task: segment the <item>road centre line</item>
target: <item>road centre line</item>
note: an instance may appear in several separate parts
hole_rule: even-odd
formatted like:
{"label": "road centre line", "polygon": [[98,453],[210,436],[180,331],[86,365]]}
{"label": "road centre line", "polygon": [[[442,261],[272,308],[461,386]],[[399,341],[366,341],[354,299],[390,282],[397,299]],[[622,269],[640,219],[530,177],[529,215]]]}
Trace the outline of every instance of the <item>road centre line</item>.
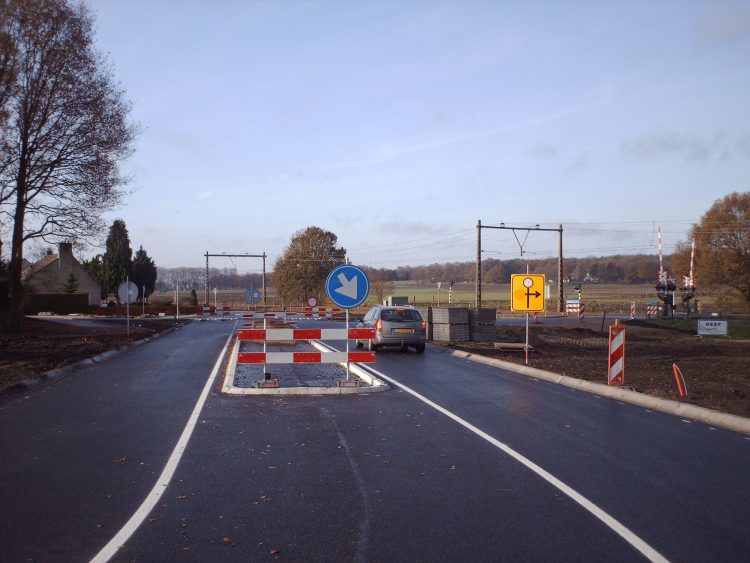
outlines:
{"label": "road centre line", "polygon": [[212,386],[222,364],[228,348],[235,334],[238,322],[236,322],[210,374],[187,423],[160,476],[151,491],[137,510],[118,532],[99,552],[89,563],[106,563],[111,559],[141,525],[158,503],[169,485],[189,441]]}
{"label": "road centre line", "polygon": [[648,559],[655,562],[667,562],[668,560],[631,530],[572,488],[506,444],[496,439],[455,414],[451,412],[405,385],[369,366],[361,366],[366,370],[372,372],[377,376],[410,394],[463,426],[499,449],[538,475],[589,512],[617,534]]}

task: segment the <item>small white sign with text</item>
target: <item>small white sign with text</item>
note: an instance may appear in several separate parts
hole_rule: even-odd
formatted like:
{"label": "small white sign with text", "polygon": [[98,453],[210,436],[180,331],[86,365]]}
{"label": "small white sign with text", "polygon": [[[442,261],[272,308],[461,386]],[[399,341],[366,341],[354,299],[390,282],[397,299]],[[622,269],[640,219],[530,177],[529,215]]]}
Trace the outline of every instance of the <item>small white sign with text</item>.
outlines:
{"label": "small white sign with text", "polygon": [[728,332],[728,321],[700,320],[698,320],[698,335],[707,336],[727,336]]}

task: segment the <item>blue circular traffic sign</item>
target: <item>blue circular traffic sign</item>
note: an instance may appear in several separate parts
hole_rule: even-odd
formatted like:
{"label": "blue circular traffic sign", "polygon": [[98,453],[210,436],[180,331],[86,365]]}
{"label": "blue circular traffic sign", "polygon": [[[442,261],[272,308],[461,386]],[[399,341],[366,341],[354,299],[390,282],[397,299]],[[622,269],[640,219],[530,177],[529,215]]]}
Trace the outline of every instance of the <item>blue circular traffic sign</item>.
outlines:
{"label": "blue circular traffic sign", "polygon": [[326,281],[325,287],[327,295],[335,305],[347,309],[356,307],[362,304],[366,299],[369,293],[369,282],[365,273],[360,269],[351,265],[340,265],[333,269],[329,274]]}

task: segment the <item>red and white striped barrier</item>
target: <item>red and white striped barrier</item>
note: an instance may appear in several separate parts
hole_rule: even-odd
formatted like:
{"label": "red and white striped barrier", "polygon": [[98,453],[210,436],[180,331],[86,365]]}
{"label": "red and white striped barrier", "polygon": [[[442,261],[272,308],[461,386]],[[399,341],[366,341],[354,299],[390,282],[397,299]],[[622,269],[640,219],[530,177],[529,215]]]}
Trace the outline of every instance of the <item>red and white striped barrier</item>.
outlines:
{"label": "red and white striped barrier", "polygon": [[271,328],[269,329],[255,329],[239,330],[237,334],[238,340],[245,341],[264,341],[273,342],[295,340],[368,340],[376,338],[375,329],[351,328],[353,329],[297,329]]}
{"label": "red and white striped barrier", "polygon": [[[296,364],[323,363],[372,363],[376,361],[374,352],[366,351],[362,352],[238,352],[238,364],[283,364],[292,363]],[[376,338],[375,329],[307,329],[267,328],[265,329],[244,329],[237,332],[237,341],[274,342],[299,340],[342,339],[346,340],[357,339],[367,340]]]}
{"label": "red and white striped barrier", "polygon": [[246,352],[242,352],[238,353],[238,364],[293,364],[330,363],[373,363],[376,361],[375,352],[359,351],[357,352]]}
{"label": "red and white striped barrier", "polygon": [[650,318],[655,317],[658,315],[658,305],[655,303],[647,303],[646,308],[646,315],[648,319],[652,319]]}
{"label": "red and white striped barrier", "polygon": [[585,307],[584,302],[577,300],[567,300],[566,303],[566,312],[569,316],[573,314],[577,315],[580,319],[584,319]]}
{"label": "red and white striped barrier", "polygon": [[609,327],[609,346],[608,385],[624,385],[625,358],[625,327],[619,324],[619,321],[615,321],[615,324]]}
{"label": "red and white striped barrier", "polygon": [[345,313],[341,308],[333,307],[304,307],[302,315],[307,318],[317,317],[322,318],[335,318],[343,316]]}
{"label": "red and white striped barrier", "polygon": [[277,312],[254,312],[243,314],[241,318],[250,319],[260,320],[267,319],[283,319],[287,318],[287,311],[279,311]]}

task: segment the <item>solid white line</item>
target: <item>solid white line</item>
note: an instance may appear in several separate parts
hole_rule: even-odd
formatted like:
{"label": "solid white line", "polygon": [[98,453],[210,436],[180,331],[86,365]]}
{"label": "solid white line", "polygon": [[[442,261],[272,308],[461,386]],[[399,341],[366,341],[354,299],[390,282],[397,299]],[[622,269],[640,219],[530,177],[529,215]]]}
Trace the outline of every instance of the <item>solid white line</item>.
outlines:
{"label": "solid white line", "polygon": [[368,370],[372,371],[379,377],[402,389],[458,423],[498,448],[534,472],[588,511],[651,561],[658,562],[667,562],[668,560],[657,551],[624,525],[579,493],[527,458],[504,443],[499,441],[473,425],[410,388],[368,366]]}
{"label": "solid white line", "polygon": [[236,331],[237,322],[233,328],[218,358],[187,423],[175,447],[154,487],[137,510],[119,531],[100,551],[91,561],[91,563],[105,563],[111,559],[139,527],[158,503],[172,478],[190,439],[208,395],[221,365],[229,345]]}

